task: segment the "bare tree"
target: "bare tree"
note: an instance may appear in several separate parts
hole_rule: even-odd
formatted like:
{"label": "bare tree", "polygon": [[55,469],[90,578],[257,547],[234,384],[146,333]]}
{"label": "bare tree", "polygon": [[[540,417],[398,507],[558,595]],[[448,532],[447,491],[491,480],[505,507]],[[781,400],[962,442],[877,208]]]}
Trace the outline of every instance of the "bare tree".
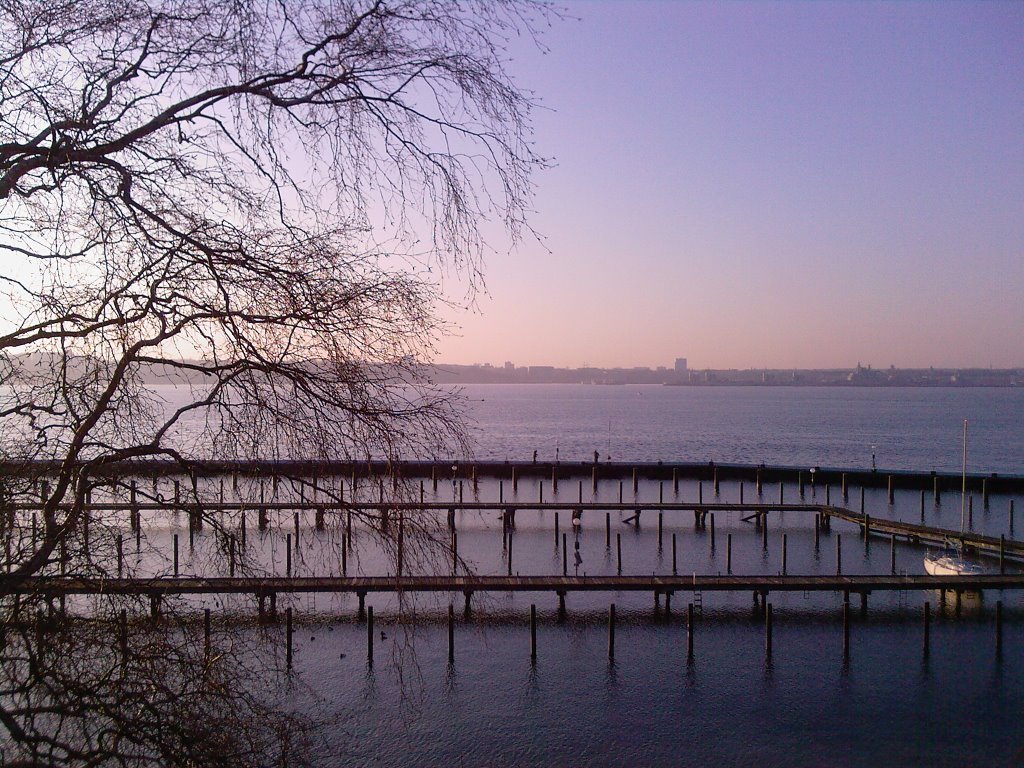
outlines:
{"label": "bare tree", "polygon": [[[526,1],[326,0],[229,3],[212,0],[11,0],[0,4],[0,279],[4,287],[0,325],[0,451],[5,459],[47,469],[38,531],[13,513],[4,515],[6,582],[55,571],[107,575],[114,569],[112,544],[101,545],[82,507],[116,461],[162,458],[190,473],[210,458],[359,458],[441,453],[462,438],[449,395],[431,388],[421,366],[442,327],[437,309],[468,297],[479,284],[488,228],[499,222],[512,244],[525,232],[531,171],[544,163],[529,145],[530,98],[507,75],[502,45],[513,35],[531,35],[548,10]],[[8,764],[262,764],[284,758],[295,734],[285,719],[250,742],[245,715],[268,716],[259,695],[238,683],[226,659],[215,670],[188,624],[138,635],[118,649],[108,639],[120,627],[122,602],[99,600],[86,616],[49,628],[52,603],[43,595],[4,596],[0,721],[7,733],[2,752]],[[40,496],[40,477],[27,470],[3,484],[6,509]],[[429,558],[431,528],[410,525],[417,549]],[[210,514],[205,522],[231,547],[229,532]],[[454,298],[446,283],[467,292]]]}

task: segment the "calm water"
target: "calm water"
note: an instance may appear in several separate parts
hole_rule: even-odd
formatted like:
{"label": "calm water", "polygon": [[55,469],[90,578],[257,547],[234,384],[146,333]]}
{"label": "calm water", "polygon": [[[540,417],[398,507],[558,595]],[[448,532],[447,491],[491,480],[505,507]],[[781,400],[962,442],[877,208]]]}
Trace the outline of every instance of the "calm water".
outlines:
{"label": "calm water", "polygon": [[[405,602],[416,609],[416,622],[399,625],[395,597],[372,597],[377,617],[376,666],[366,667],[366,627],[355,620],[352,598],[303,598],[292,603],[303,618],[296,639],[297,684],[288,694],[295,706],[332,721],[314,759],[323,765],[594,766],[673,765],[770,766],[1024,766],[1024,607],[1016,595],[994,593],[964,601],[960,617],[935,594],[872,594],[865,619],[854,609],[850,658],[842,658],[841,595],[774,594],[774,655],[765,659],[763,622],[753,613],[751,596],[704,593],[696,631],[696,657],[687,662],[685,612],[693,593],[676,593],[672,614],[657,612],[651,594],[569,595],[567,618],[559,621],[555,595],[496,595],[475,601],[472,619],[461,618],[461,594],[457,597],[456,663],[447,664],[446,598]],[[682,389],[643,387],[467,387],[476,424],[478,458],[540,458],[588,459],[595,449],[617,460],[737,461],[797,465],[868,466],[874,444],[879,468],[959,469],[961,419],[971,419],[974,471],[1024,472],[1024,392],[1009,390]],[[654,515],[638,530],[614,520],[613,535],[622,534],[624,573],[671,573],[670,536],[677,535],[679,572],[722,573],[725,535],[734,533],[734,573],[778,573],[782,533],[789,538],[789,573],[835,573],[834,534],[842,533],[844,573],[889,572],[889,543],[877,539],[865,550],[853,530],[836,527],[815,551],[811,518],[789,513],[773,523],[767,551],[749,525],[734,514],[719,517],[717,550],[682,517],[666,519],[664,546],[659,549]],[[550,513],[521,513],[514,539],[514,569],[523,573],[559,573],[562,567]],[[482,573],[503,573],[508,561],[497,519],[466,513],[459,517],[460,547]],[[581,573],[615,573],[614,549],[605,549],[603,516],[583,521]],[[883,491],[868,493],[867,508],[874,515],[917,520],[918,494],[900,494],[890,508]],[[1007,497],[994,497],[990,508],[976,507],[974,528],[999,535],[1007,532]],[[926,509],[930,523],[957,526],[959,498]],[[921,605],[928,599],[935,611],[930,658],[922,656]],[[896,569],[921,574],[922,549],[900,544]],[[1001,597],[1007,605],[1003,655],[995,656],[994,605]],[[607,660],[607,609],[616,602],[619,616],[614,664]],[[529,663],[529,604],[540,611],[538,662]],[[366,574],[387,566],[368,549],[355,567]],[[615,500],[618,483],[601,485],[597,498]],[[722,484],[722,500],[738,500],[736,484]],[[536,498],[536,485],[520,483],[519,497]],[[260,545],[279,549],[283,527]],[[657,484],[640,487],[642,498],[657,499]],[[565,482],[560,497],[576,498],[577,484]],[[683,484],[680,498],[697,498],[695,484]],[[496,498],[497,488],[484,482],[480,498]],[[439,498],[454,492],[441,484]]]}

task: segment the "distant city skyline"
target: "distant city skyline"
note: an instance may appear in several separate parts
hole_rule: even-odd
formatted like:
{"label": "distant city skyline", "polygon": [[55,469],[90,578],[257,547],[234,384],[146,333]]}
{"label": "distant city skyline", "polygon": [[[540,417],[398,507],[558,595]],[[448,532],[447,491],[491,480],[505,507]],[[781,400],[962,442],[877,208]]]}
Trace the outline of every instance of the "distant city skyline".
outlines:
{"label": "distant city skyline", "polygon": [[691,368],[839,368],[860,362],[878,367],[1024,367],[1024,40],[1024,3],[757,3],[587,2],[567,4],[573,18],[554,23],[542,40],[551,52],[543,56],[525,41],[512,41],[509,69],[544,105],[536,115],[535,148],[556,164],[538,175],[534,225],[545,240],[493,255],[485,265],[488,293],[477,296],[475,310],[447,315],[459,328],[438,343],[436,361],[463,364],[512,361],[565,367],[672,366],[676,357],[687,356]]}

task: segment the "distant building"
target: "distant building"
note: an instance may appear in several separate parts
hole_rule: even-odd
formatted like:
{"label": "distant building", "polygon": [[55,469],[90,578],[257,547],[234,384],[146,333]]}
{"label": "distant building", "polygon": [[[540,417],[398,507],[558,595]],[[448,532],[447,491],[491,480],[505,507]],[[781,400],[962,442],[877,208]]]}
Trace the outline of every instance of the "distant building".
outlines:
{"label": "distant building", "polygon": [[677,373],[683,373],[687,371],[687,358],[676,358],[675,361],[674,368]]}
{"label": "distant building", "polygon": [[504,369],[508,371],[514,370],[515,366],[513,362],[507,360],[504,364]]}

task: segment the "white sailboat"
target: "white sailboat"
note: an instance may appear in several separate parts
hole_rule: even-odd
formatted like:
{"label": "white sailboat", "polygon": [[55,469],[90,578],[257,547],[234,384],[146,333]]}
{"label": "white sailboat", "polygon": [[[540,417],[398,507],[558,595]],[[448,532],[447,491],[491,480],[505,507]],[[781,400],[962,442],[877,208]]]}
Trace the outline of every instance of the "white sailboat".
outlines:
{"label": "white sailboat", "polygon": [[[945,549],[939,552],[929,553],[924,559],[924,568],[929,575],[945,576],[956,575],[977,575],[982,573],[981,567],[975,563],[965,560],[963,556],[962,540],[952,544],[948,541]],[[961,534],[965,532],[966,498],[966,478],[968,422],[965,418],[963,430],[963,452],[961,502]]]}

